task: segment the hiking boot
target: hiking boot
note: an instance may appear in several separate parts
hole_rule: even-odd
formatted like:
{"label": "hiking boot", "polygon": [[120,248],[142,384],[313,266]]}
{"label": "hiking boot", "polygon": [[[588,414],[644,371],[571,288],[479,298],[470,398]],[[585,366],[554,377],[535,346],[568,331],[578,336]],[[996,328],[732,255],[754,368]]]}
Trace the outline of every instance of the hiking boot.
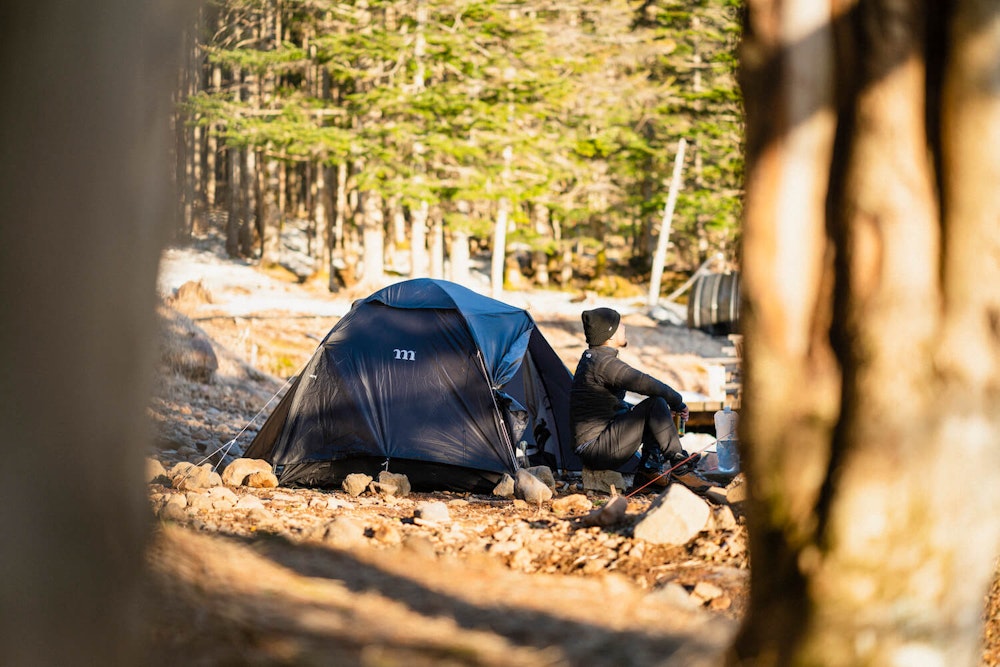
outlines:
{"label": "hiking boot", "polygon": [[675,476],[686,474],[690,472],[694,472],[699,461],[699,455],[693,456],[682,450],[682,451],[670,457],[670,463],[665,467]]}
{"label": "hiking boot", "polygon": [[675,471],[669,476],[675,481],[681,483],[693,492],[701,494],[709,490],[715,486],[712,483],[702,477],[692,469],[682,473]]}
{"label": "hiking boot", "polygon": [[633,490],[636,491],[640,490],[651,493],[663,491],[670,484],[670,475],[664,474],[662,470],[644,467],[638,469],[634,475]]}

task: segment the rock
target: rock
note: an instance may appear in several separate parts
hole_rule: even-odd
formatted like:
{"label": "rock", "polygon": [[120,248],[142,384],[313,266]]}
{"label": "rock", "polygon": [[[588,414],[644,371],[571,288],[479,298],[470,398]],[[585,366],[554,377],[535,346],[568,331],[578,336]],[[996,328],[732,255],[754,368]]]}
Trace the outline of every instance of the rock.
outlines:
{"label": "rock", "polygon": [[492,491],[493,495],[505,498],[513,497],[515,488],[514,479],[505,472],[501,479]]}
{"label": "rock", "polygon": [[724,591],[719,587],[706,581],[699,581],[695,586],[691,593],[692,599],[699,604],[703,604],[723,595]]}
{"label": "rock", "polygon": [[379,473],[378,482],[378,488],[380,492],[388,496],[399,497],[404,497],[408,496],[411,490],[410,483],[406,475],[383,471]]}
{"label": "rock", "polygon": [[196,512],[206,511],[207,512],[215,509],[212,498],[206,495],[195,493],[189,493],[187,496],[187,506],[189,510]]}
{"label": "rock", "polygon": [[520,548],[511,555],[510,565],[512,568],[520,570],[526,570],[531,566],[534,559],[534,556],[530,550],[526,548]]}
{"label": "rock", "polygon": [[373,480],[370,476],[360,473],[353,473],[346,476],[342,483],[342,489],[352,497],[358,497],[365,491]]}
{"label": "rock", "polygon": [[173,487],[180,490],[204,489],[221,485],[221,479],[218,474],[213,472],[209,463],[198,466],[189,463],[183,462],[174,466],[169,473]]}
{"label": "rock", "polygon": [[543,482],[526,470],[521,469],[517,471],[515,479],[515,496],[529,503],[537,505],[552,498],[552,490]]}
{"label": "rock", "polygon": [[746,484],[744,475],[741,473],[735,477],[732,481],[726,488],[727,501],[736,514],[745,514],[744,507],[749,497],[749,486]]}
{"label": "rock", "polygon": [[624,496],[616,496],[602,507],[593,511],[582,519],[581,523],[586,526],[600,526],[604,527],[611,526],[621,523],[625,518],[628,505],[628,502]]}
{"label": "rock", "polygon": [[336,497],[328,497],[326,500],[326,507],[331,510],[344,509],[350,509],[354,507],[354,504]]}
{"label": "rock", "polygon": [[272,466],[267,462],[260,459],[238,458],[231,463],[223,470],[222,479],[223,483],[228,486],[241,486],[245,484],[247,477],[254,473],[269,473],[273,475]]}
{"label": "rock", "polygon": [[623,475],[617,471],[605,470],[591,470],[584,468],[582,472],[583,490],[595,491],[608,494],[612,493],[612,486],[619,491],[624,491],[628,486]]}
{"label": "rock", "polygon": [[216,487],[211,488],[206,492],[206,496],[211,499],[213,509],[229,509],[235,506],[238,499],[235,493],[225,486],[220,485]]}
{"label": "rock", "polygon": [[235,507],[239,509],[244,509],[248,510],[257,509],[263,509],[264,505],[260,498],[252,495],[247,495],[240,498],[236,503]]}
{"label": "rock", "polygon": [[414,522],[419,525],[430,524],[440,524],[449,522],[451,517],[448,508],[443,502],[437,501],[422,501],[418,503],[414,513]]}
{"label": "rock", "polygon": [[323,541],[338,546],[353,546],[364,542],[365,538],[365,531],[363,525],[354,519],[347,517],[336,517],[321,529],[322,537]]}
{"label": "rock", "polygon": [[585,562],[581,568],[583,573],[590,575],[596,574],[605,570],[611,562],[610,559],[604,558],[594,558]]}
{"label": "rock", "polygon": [[164,343],[161,349],[161,360],[167,367],[192,381],[205,383],[209,383],[219,367],[219,361],[210,340],[202,333],[194,331],[187,331],[182,334],[170,336]]}
{"label": "rock", "polygon": [[269,510],[262,506],[258,507],[252,507],[247,515],[248,519],[260,525],[273,525],[277,523],[277,519]]}
{"label": "rock", "polygon": [[710,513],[709,505],[693,492],[680,484],[672,484],[665,492],[656,498],[635,526],[634,537],[656,544],[682,545],[688,543],[706,526]]}
{"label": "rock", "polygon": [[151,458],[147,458],[146,461],[145,472],[145,476],[147,483],[151,483],[162,477],[167,477],[167,473],[164,467],[158,460]]}
{"label": "rock", "polygon": [[700,609],[701,604],[693,600],[685,588],[679,584],[672,582],[668,582],[660,588],[646,596],[657,601],[662,601],[674,607],[677,607],[689,611],[696,611]]}
{"label": "rock", "polygon": [[427,537],[423,535],[409,535],[403,542],[403,548],[410,552],[422,557],[430,559],[437,558],[436,550],[432,541]]}
{"label": "rock", "polygon": [[264,472],[256,472],[249,474],[244,482],[246,486],[254,488],[276,488],[278,485],[278,480],[274,473],[270,471]]}
{"label": "rock", "polygon": [[729,609],[732,605],[732,599],[727,595],[724,594],[711,600],[709,604],[710,609],[717,611],[723,611]]}
{"label": "rock", "polygon": [[395,526],[391,524],[380,524],[373,529],[373,538],[384,544],[395,545],[400,544],[403,538],[399,529]]}
{"label": "rock", "polygon": [[585,495],[579,494],[572,495],[557,499],[552,502],[552,511],[558,514],[568,514],[572,512],[586,512],[593,509],[593,503]]}
{"label": "rock", "polygon": [[171,304],[179,309],[185,306],[195,306],[203,304],[212,304],[213,300],[211,294],[201,281],[188,281],[179,286],[173,296],[169,300]]}
{"label": "rock", "polygon": [[731,508],[727,506],[722,506],[714,509],[713,514],[716,528],[723,530],[733,530],[738,527],[738,523]]}
{"label": "rock", "polygon": [[159,518],[166,521],[179,521],[186,518],[187,497],[183,494],[172,494],[163,505],[158,514]]}
{"label": "rock", "polygon": [[541,465],[527,468],[527,471],[544,483],[554,492],[556,488],[556,482],[553,474],[551,470],[548,466]]}

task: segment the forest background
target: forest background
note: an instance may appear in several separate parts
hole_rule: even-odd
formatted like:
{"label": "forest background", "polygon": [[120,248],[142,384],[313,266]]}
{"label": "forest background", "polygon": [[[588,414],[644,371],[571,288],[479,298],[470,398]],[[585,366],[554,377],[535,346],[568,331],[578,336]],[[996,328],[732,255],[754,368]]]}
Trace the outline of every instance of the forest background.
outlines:
{"label": "forest background", "polygon": [[[718,252],[734,263],[739,237],[743,174],[743,115],[736,77],[739,2],[731,0],[624,1],[494,0],[221,0],[206,3],[187,32],[186,63],[180,72],[175,175],[182,191],[179,240],[202,233],[223,233],[229,255],[273,263],[289,220],[306,223],[312,276],[328,280],[330,290],[383,283],[387,274],[468,281],[471,257],[491,256],[493,282],[522,280],[521,286],[584,288],[617,295],[648,278],[662,222],[671,242],[663,290]],[[666,215],[673,160],[684,154],[683,181],[670,223]]]}

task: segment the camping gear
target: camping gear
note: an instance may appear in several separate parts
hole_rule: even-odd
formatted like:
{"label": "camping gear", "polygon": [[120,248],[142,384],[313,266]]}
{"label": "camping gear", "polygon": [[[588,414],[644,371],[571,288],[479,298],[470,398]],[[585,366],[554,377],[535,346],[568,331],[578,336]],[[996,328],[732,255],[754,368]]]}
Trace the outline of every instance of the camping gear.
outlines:
{"label": "camping gear", "polygon": [[270,461],[281,484],[337,487],[348,473],[360,472],[374,476],[381,470],[407,474],[414,488],[490,491],[505,472],[513,477],[519,467],[518,450],[556,469],[582,469],[569,433],[568,410],[571,375],[524,310],[481,295],[455,283],[431,279],[414,279],[392,285],[354,303],[350,311],[331,329],[243,455]]}
{"label": "camping gear", "polygon": [[739,454],[737,447],[738,438],[737,437],[738,413],[732,410],[730,406],[726,406],[721,410],[717,411],[714,416],[716,435],[716,449],[718,460],[718,470],[723,473],[730,474],[738,473],[740,468]]}
{"label": "camping gear", "polygon": [[698,276],[691,288],[687,306],[687,322],[689,328],[702,330],[713,335],[721,335],[734,333],[738,330],[740,303],[740,286],[739,271],[728,273],[709,273]]}

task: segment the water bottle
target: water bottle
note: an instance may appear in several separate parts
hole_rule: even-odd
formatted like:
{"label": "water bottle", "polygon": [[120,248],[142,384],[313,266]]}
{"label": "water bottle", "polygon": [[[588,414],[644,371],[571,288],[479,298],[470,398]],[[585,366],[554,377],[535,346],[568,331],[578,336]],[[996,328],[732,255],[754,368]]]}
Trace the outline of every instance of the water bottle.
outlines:
{"label": "water bottle", "polygon": [[723,473],[732,474],[739,472],[740,466],[738,449],[737,445],[738,441],[737,433],[738,413],[731,410],[730,406],[726,406],[721,410],[717,411],[714,416],[717,443],[716,448],[718,460],[718,470]]}

